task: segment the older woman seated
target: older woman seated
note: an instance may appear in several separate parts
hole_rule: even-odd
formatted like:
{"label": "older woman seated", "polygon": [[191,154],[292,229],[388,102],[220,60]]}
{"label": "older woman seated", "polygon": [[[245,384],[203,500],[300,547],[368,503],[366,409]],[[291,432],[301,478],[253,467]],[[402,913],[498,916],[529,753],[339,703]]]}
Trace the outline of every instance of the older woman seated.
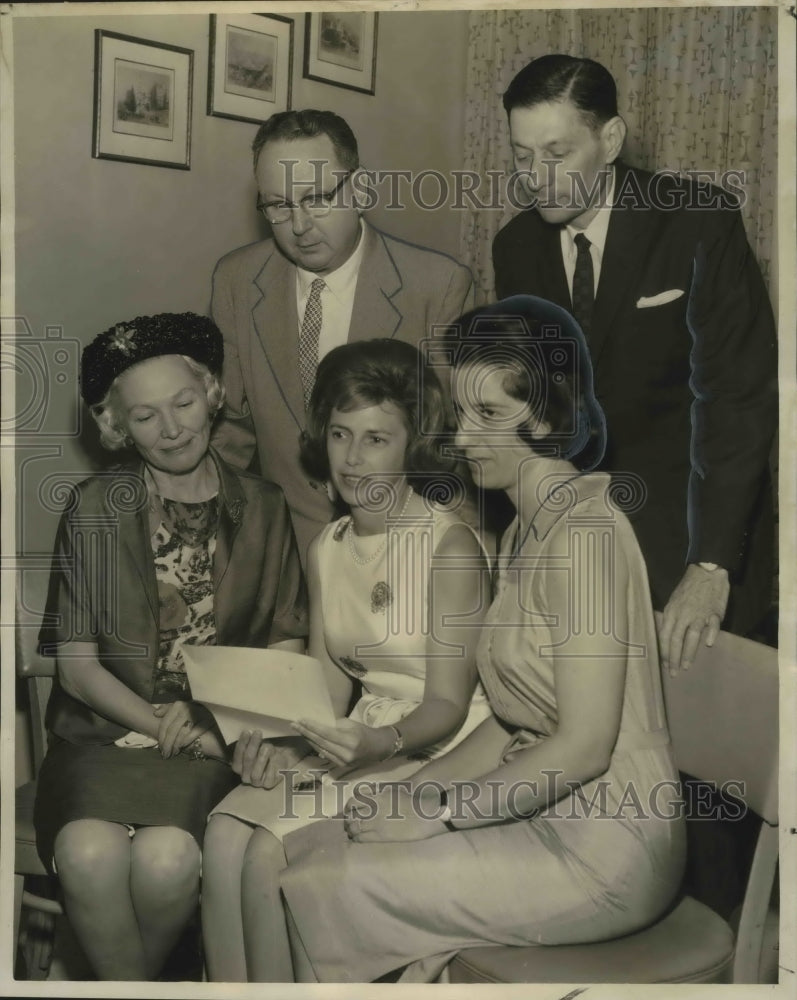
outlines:
{"label": "older woman seated", "polygon": [[286,505],[278,487],[228,467],[209,447],[212,419],[224,400],[219,378],[223,357],[222,337],[211,321],[188,313],[139,317],[100,334],[83,352],[81,390],[108,448],[134,446],[140,459],[130,467],[91,477],[77,485],[58,529],[47,610],[55,625],[42,628],[42,651],[57,656],[57,675],[48,708],[49,747],[40,774],[35,812],[38,847],[44,864],[60,876],[67,915],[98,978],[124,980],[154,979],[197,905],[202,839],[207,813],[239,780],[226,762],[227,750],[209,712],[191,700],[181,649],[188,643],[302,649],[307,628],[305,589]]}

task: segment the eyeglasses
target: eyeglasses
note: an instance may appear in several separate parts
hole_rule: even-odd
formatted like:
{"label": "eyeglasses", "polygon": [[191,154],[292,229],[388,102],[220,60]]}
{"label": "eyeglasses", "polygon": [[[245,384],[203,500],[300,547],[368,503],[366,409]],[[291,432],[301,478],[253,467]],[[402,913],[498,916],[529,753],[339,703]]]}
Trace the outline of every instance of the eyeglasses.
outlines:
{"label": "eyeglasses", "polygon": [[334,188],[325,192],[313,192],[300,199],[298,203],[284,201],[263,203],[259,198],[257,202],[257,208],[271,224],[280,224],[291,220],[293,210],[298,208],[304,213],[313,217],[323,217],[329,212],[335,197],[353,172],[351,170],[346,172]]}

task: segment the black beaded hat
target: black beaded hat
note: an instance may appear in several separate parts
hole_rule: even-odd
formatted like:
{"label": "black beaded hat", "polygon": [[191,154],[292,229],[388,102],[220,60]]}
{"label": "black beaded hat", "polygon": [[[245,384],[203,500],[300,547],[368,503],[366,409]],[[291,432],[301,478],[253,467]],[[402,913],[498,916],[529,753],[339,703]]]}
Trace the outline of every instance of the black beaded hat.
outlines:
{"label": "black beaded hat", "polygon": [[188,312],[179,314],[169,313],[138,317],[130,321],[122,322],[100,334],[83,350],[81,369],[81,395],[89,406],[99,403],[105,396],[116,378],[133,365],[151,358],[171,354],[185,355],[205,365],[212,373],[220,375],[223,362],[223,339],[217,327],[209,318]]}

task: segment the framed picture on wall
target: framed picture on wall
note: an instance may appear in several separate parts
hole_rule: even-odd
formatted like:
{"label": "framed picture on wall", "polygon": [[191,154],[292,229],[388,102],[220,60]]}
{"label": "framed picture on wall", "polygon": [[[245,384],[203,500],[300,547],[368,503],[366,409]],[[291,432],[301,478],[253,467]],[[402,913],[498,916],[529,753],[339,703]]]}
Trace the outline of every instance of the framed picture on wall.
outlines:
{"label": "framed picture on wall", "polygon": [[373,12],[340,10],[320,13],[307,13],[305,22],[304,77],[310,79],[373,95],[375,91],[377,36],[377,14]]}
{"label": "framed picture on wall", "polygon": [[191,107],[192,99],[193,50],[97,29],[95,35],[93,157],[156,165],[190,170]]}
{"label": "framed picture on wall", "polygon": [[293,59],[294,19],[277,15],[233,14],[210,16],[210,41],[208,87],[208,114],[247,122],[262,122],[272,114],[290,109]]}

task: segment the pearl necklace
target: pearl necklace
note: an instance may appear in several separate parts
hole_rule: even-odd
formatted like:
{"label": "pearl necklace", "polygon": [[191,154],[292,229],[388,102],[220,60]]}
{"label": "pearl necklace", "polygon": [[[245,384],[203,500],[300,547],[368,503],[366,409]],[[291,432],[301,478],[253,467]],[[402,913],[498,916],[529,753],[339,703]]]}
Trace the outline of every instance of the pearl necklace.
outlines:
{"label": "pearl necklace", "polygon": [[[362,557],[357,551],[354,539],[353,522],[353,518],[350,517],[346,532],[348,544],[352,557],[356,564],[361,565],[365,565],[374,561],[381,553],[385,547],[387,542],[387,527],[385,530],[384,537],[372,554],[366,557]],[[412,486],[409,486],[405,500],[401,510],[398,516],[399,521],[404,516],[414,492]]]}

